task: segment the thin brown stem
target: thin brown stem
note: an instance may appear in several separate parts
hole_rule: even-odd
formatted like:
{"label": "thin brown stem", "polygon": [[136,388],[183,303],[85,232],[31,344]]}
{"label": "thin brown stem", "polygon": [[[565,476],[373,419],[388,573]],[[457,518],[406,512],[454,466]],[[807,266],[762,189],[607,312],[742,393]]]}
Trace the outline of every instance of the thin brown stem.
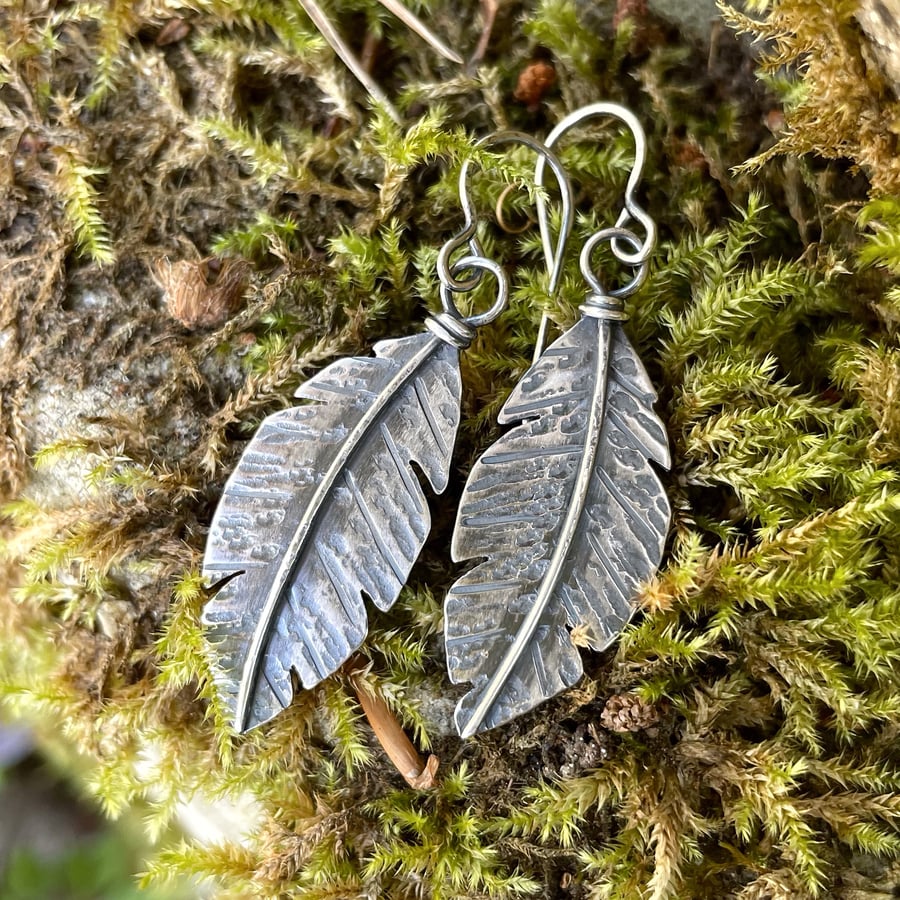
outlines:
{"label": "thin brown stem", "polygon": [[426,790],[435,786],[439,759],[431,754],[424,760],[384,700],[371,675],[364,676],[364,667],[367,661],[358,654],[350,660],[346,667],[349,679],[358,698],[361,707],[372,728],[377,739],[394,765],[409,785],[418,790]]}
{"label": "thin brown stem", "polygon": [[471,69],[481,62],[485,55],[491,38],[499,6],[499,0],[481,0],[483,25],[482,26],[482,32],[478,44],[468,64]]}

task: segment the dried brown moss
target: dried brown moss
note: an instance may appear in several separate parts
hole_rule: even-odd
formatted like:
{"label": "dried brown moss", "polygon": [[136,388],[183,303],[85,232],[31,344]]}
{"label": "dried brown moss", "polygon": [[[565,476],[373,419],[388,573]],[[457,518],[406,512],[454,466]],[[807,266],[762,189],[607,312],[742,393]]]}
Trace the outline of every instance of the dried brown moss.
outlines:
{"label": "dried brown moss", "polygon": [[777,0],[749,5],[765,12],[764,18],[754,19],[728,7],[726,17],[734,27],[753,35],[758,44],[762,71],[775,85],[781,85],[785,99],[784,127],[773,146],[749,162],[754,170],[773,156],[814,154],[831,159],[851,160],[863,169],[875,194],[895,194],[900,192],[900,106],[899,85],[881,63],[872,40],[862,30],[859,23],[860,5],[854,0],[831,3],[818,0]]}

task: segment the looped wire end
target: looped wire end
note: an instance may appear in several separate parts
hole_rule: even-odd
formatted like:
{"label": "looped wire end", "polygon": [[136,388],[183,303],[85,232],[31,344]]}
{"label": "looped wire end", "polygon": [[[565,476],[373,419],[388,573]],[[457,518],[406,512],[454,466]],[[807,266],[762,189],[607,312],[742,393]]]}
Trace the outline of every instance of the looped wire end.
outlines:
{"label": "looped wire end", "polygon": [[497,283],[497,292],[493,305],[484,312],[467,316],[463,315],[455,304],[453,297],[453,293],[467,293],[467,290],[457,288],[441,279],[440,296],[444,313],[472,328],[478,328],[495,320],[505,310],[509,296],[509,281],[506,273],[499,263],[491,259],[481,256],[470,255],[462,258],[452,265],[453,270],[460,272],[474,269],[477,275],[486,272],[492,274]]}
{"label": "looped wire end", "polygon": [[584,244],[580,257],[580,266],[582,274],[592,291],[584,305],[579,308],[588,315],[617,318],[624,317],[624,313],[611,316],[608,311],[622,310],[621,300],[635,292],[646,280],[649,268],[646,260],[637,265],[637,272],[625,285],[609,291],[600,281],[592,266],[592,254],[600,244],[608,242],[611,246],[617,241],[623,241],[635,248],[641,247],[640,239],[632,232],[625,228],[613,227],[602,229],[597,232]]}
{"label": "looped wire end", "polygon": [[460,350],[466,349],[472,342],[476,334],[476,328],[470,325],[462,319],[448,312],[442,312],[428,317],[425,322],[426,329],[439,338]]}
{"label": "looped wire end", "polygon": [[[564,134],[589,118],[609,116],[619,120],[627,126],[634,140],[635,161],[626,183],[624,204],[613,229],[602,229],[602,237],[593,236],[588,254],[582,253],[581,268],[593,293],[580,309],[587,314],[611,318],[610,298],[621,298],[635,291],[643,282],[647,273],[647,263],[656,244],[657,231],[654,219],[637,203],[636,194],[647,157],[646,137],[638,118],[629,110],[616,103],[598,102],[578,109],[562,120],[546,137],[546,147],[555,148]],[[613,255],[622,264],[638,268],[637,273],[627,285],[609,292],[600,283],[591,269],[590,254],[599,241],[608,241]],[[551,228],[546,204],[539,194],[538,203],[538,220],[545,256],[550,263],[556,263],[551,244]],[[536,362],[545,348],[548,325],[548,314],[543,313],[533,358]],[[539,157],[535,171],[535,182],[538,187],[543,187],[545,161]],[[626,227],[633,223],[640,225],[644,232],[643,240]]]}
{"label": "looped wire end", "polygon": [[[574,196],[571,183],[563,164],[552,150],[541,141],[529,135],[514,131],[500,131],[482,138],[476,145],[479,149],[490,149],[510,144],[523,146],[533,151],[539,158],[541,177],[548,166],[557,182],[560,193],[561,224],[555,253],[551,245],[547,255],[547,267],[551,274],[551,293],[555,290],[562,273],[564,247],[574,224]],[[484,252],[477,236],[477,213],[469,193],[469,175],[473,162],[473,157],[468,157],[461,167],[458,184],[460,203],[465,219],[464,227],[446,242],[439,253],[437,267],[439,280],[453,291],[458,293],[470,291],[477,286],[480,280],[478,273],[466,279],[457,278],[453,270],[457,273],[464,271],[458,262],[454,264],[451,260],[453,254],[468,243],[471,258],[484,259]],[[538,202],[539,216],[542,201],[539,197]],[[548,235],[544,243],[551,241]],[[543,188],[542,181],[536,185]]]}

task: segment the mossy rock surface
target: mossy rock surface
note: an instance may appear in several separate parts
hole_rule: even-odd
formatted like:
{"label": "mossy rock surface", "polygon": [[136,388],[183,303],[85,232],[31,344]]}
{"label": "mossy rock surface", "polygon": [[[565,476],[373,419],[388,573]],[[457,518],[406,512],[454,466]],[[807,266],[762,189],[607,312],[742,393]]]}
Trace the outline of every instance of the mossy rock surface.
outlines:
{"label": "mossy rock surface", "polygon": [[[244,839],[166,844],[147,865],[150,879],[213,878],[215,896],[303,897],[852,898],[894,890],[889,863],[900,851],[896,724],[900,710],[900,353],[897,348],[900,253],[896,95],[850,4],[772,3],[759,23],[731,14],[731,24],[770,39],[759,45],[717,20],[706,41],[636,4],[501,3],[485,59],[467,70],[444,61],[372,3],[337,2],[332,11],[347,33],[366,35],[376,76],[401,109],[402,127],[369,104],[294,3],[8,3],[0,12],[0,489],[4,567],[0,580],[0,693],[9,712],[41,722],[91,762],[90,789],[111,815],[144,803],[156,836],[191,802],[218,803],[247,825]],[[198,618],[207,595],[198,574],[206,530],[225,479],[260,419],[291,402],[296,385],[330,361],[416,329],[437,305],[436,252],[460,221],[455,184],[461,162],[485,132],[510,126],[541,136],[574,107],[601,98],[626,103],[646,125],[651,149],[642,202],[659,223],[662,245],[625,326],[658,386],[675,465],[664,478],[676,514],[663,570],[639,594],[640,613],[612,650],[584,656],[587,675],[578,687],[510,725],[462,743],[449,725],[458,690],[448,685],[441,642],[441,598],[460,570],[447,557],[455,506],[472,460],[500,433],[495,414],[528,364],[542,312],[560,329],[575,321],[584,292],[573,249],[562,290],[549,298],[538,236],[484,225],[484,245],[517,274],[511,307],[463,355],[463,420],[449,490],[432,504],[435,528],[395,609],[373,616],[364,672],[417,743],[440,758],[439,785],[423,792],[407,787],[373,738],[346,672],[301,695],[280,718],[240,739],[229,733]],[[632,147],[610,124],[563,151],[580,184],[576,244],[617,217]],[[479,44],[482,10],[439,0],[421,8],[438,32],[469,53]],[[532,161],[514,154],[473,184],[486,221],[503,183],[527,176]],[[516,216],[529,211],[526,191],[511,195]]]}

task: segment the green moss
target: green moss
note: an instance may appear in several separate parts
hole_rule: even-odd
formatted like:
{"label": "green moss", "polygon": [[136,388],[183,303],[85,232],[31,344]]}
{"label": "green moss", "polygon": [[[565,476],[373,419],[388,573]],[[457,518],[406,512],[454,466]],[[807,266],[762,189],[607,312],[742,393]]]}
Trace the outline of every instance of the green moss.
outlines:
{"label": "green moss", "polygon": [[[878,115],[850,141],[837,128],[835,64],[856,79],[861,51],[845,10],[783,1],[767,13],[783,61],[803,61],[806,48],[837,34],[835,54],[760,83],[737,46],[714,48],[697,67],[696,50],[664,23],[639,14],[615,33],[605,6],[587,15],[562,2],[512,9],[485,67],[459,73],[369,4],[336,4],[336,16],[385,33],[386,85],[408,117],[403,129],[375,110],[341,72],[295,4],[100,4],[4,11],[0,100],[25,128],[0,137],[17,164],[4,170],[7,271],[0,312],[17,326],[0,359],[15,376],[0,385],[4,506],[0,694],[9,710],[56,728],[94,764],[88,787],[110,815],[146,802],[150,832],[161,835],[186,797],[256,798],[261,819],[247,843],[176,843],[147,862],[147,880],[214,879],[218,896],[499,896],[691,898],[828,896],[856,853],[897,856],[898,774],[892,736],[900,691],[897,584],[900,539],[897,203],[890,197],[891,171],[871,149]],[[448,691],[440,646],[440,601],[454,574],[445,550],[467,464],[497,434],[496,411],[527,366],[542,312],[561,328],[574,321],[584,291],[573,247],[617,214],[631,147],[611,125],[562,149],[583,188],[563,288],[550,298],[538,239],[483,225],[483,243],[517,274],[510,308],[464,355],[464,414],[452,487],[434,506],[434,534],[395,609],[375,617],[364,652],[383,698],[419,743],[443,759],[441,785],[423,794],[401,785],[363,719],[348,676],[339,673],[265,727],[240,739],[229,734],[199,616],[207,595],[197,573],[212,505],[249,432],[311,373],[343,353],[366,353],[379,337],[410,332],[439,303],[434,268],[438,248],[459,223],[455,179],[478,136],[509,123],[538,134],[579,103],[604,97],[629,103],[648,127],[651,149],[644,199],[663,236],[647,286],[630,302],[628,328],[659,387],[675,463],[667,481],[676,519],[666,566],[640,593],[641,614],[610,653],[586,656],[586,681],[535,714],[464,745],[441,730],[437,712]],[[206,333],[179,326],[149,272],[162,257],[189,259],[209,253],[243,255],[257,266],[238,311]],[[531,164],[526,155],[480,155],[471,195],[486,218],[502,184],[522,182]],[[75,425],[42,440],[33,434],[36,397],[80,396],[84,388],[101,391]],[[560,81],[534,111],[512,99],[517,77],[535,54],[551,57]],[[656,723],[631,733],[601,723],[611,694],[636,695],[654,707]],[[429,4],[436,29],[474,47],[479,24],[449,0]],[[780,107],[774,89],[785,97],[790,134],[774,151],[763,117]],[[864,206],[870,186],[806,152],[861,164],[880,196]],[[169,46],[154,44],[164,22],[181,15],[190,33]],[[851,102],[882,111],[890,100],[857,83]],[[772,160],[755,175],[729,172],[759,154]],[[512,198],[512,215],[525,214],[532,198],[523,190]],[[474,304],[491,302],[488,283]]]}

